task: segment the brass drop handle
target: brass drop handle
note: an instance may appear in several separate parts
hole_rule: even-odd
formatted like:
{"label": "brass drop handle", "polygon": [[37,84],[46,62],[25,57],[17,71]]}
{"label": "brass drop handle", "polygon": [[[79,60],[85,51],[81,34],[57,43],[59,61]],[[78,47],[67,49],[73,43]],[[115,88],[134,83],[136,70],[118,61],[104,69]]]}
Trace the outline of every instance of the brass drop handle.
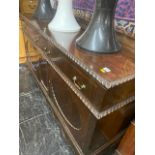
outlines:
{"label": "brass drop handle", "polygon": [[50,54],[52,52],[46,48],[48,47],[44,47],[43,50],[47,53],[45,54]]}
{"label": "brass drop handle", "polygon": [[85,87],[87,86],[83,84],[79,86],[76,81],[77,81],[77,77],[75,75],[73,78],[74,85],[80,90],[87,88]]}
{"label": "brass drop handle", "polygon": [[47,51],[47,47],[45,47],[42,49],[46,52]]}

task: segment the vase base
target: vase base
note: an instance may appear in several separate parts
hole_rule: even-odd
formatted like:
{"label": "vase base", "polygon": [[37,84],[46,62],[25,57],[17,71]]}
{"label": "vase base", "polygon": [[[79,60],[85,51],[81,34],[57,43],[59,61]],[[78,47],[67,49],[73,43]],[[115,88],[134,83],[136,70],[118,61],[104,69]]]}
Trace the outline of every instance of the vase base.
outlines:
{"label": "vase base", "polygon": [[64,29],[66,28],[62,29],[64,28],[55,27],[49,24],[48,27],[49,30],[51,31],[64,32],[68,32],[66,33],[71,32],[76,32],[80,31],[81,27],[77,27],[70,29]]}
{"label": "vase base", "polygon": [[102,50],[94,49],[94,50],[80,46],[77,41],[76,43],[76,47],[80,49],[84,50],[84,52],[94,53],[99,54],[113,54],[117,53],[121,50],[121,46],[120,45],[117,49],[113,50]]}

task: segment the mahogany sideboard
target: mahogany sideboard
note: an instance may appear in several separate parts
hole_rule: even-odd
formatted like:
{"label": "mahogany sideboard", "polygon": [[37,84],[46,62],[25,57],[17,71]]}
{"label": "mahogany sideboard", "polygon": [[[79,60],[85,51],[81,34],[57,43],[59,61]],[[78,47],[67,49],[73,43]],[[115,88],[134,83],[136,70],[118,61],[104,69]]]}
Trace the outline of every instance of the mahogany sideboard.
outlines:
{"label": "mahogany sideboard", "polygon": [[[117,34],[119,39],[122,44],[122,49],[119,53],[102,55],[90,53],[77,48],[75,42],[76,38],[83,32],[83,28],[79,33],[70,33],[50,32],[47,27],[47,23],[30,19],[32,16],[20,14],[20,18],[22,21],[22,26],[24,34],[27,58],[27,63],[35,78],[55,113],[71,143],[74,147],[77,154],[84,155],[108,155],[108,153],[116,148],[119,142],[130,122],[134,117],[134,68],[135,70],[134,61],[134,50],[133,43],[131,47],[131,43],[135,42],[122,35]],[[38,54],[34,57],[31,55],[34,51]]]}

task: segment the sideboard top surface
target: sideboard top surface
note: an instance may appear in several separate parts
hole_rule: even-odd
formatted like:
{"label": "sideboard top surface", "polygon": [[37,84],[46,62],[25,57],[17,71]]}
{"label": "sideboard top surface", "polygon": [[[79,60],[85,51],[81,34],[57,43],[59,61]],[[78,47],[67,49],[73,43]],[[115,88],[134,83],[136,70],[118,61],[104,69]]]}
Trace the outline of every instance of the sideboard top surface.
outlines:
{"label": "sideboard top surface", "polygon": [[23,20],[34,26],[34,29],[39,31],[42,35],[44,37],[54,44],[58,49],[59,49],[77,64],[80,66],[87,72],[91,75],[99,82],[108,89],[110,88],[131,80],[134,79],[135,75],[134,74],[135,70],[134,49],[134,40],[131,39],[121,34],[117,34],[117,37],[120,42],[122,47],[120,52],[113,54],[97,54],[88,52],[83,50],[76,47],[76,38],[84,31],[82,30],[78,33],[70,33],[52,32],[52,33],[48,30],[47,25],[35,20],[32,20],[30,16],[24,15],[20,15]]}

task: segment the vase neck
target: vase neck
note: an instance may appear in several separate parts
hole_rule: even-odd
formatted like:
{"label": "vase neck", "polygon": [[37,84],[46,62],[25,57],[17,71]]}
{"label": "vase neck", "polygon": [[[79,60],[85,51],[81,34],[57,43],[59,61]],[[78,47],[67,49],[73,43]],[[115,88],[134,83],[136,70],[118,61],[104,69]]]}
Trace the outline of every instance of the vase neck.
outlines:
{"label": "vase neck", "polygon": [[50,0],[40,0],[39,3],[39,5],[49,5],[50,4]]}
{"label": "vase neck", "polygon": [[72,8],[72,0],[58,0],[58,8],[64,8],[69,9],[67,8]]}

